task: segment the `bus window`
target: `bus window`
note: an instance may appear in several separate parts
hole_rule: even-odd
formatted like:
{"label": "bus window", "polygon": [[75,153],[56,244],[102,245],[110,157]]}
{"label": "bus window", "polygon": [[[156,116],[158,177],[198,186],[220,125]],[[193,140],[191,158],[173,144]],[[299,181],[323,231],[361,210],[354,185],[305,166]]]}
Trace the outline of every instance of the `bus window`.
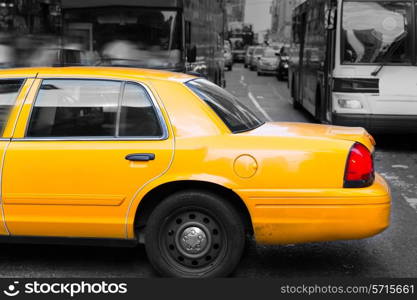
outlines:
{"label": "bus window", "polygon": [[342,46],[343,63],[361,63],[365,64],[382,63],[407,63],[411,64],[412,50],[412,38],[411,33],[412,19],[411,17],[412,9],[410,1],[348,1],[344,2],[343,15]]}
{"label": "bus window", "polygon": [[120,65],[150,67],[163,67],[167,64],[175,65],[179,63],[181,58],[181,40],[180,19],[177,12],[173,10],[153,9],[146,9],[134,7],[89,7],[85,8],[71,8],[64,11],[64,21],[66,33],[66,37],[70,38],[77,35],[71,31],[71,24],[94,24],[92,34],[94,37],[94,50],[100,54],[102,64],[107,65]]}

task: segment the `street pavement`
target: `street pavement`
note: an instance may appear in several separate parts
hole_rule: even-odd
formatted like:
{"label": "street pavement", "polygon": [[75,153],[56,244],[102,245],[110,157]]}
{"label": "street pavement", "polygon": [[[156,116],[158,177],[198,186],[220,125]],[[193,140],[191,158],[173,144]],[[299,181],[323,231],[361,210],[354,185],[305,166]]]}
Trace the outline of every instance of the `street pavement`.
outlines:
{"label": "street pavement", "polygon": [[[391,225],[389,229],[377,236],[362,240],[278,246],[262,246],[250,241],[242,260],[234,276],[244,278],[280,278],[284,279],[295,278],[374,277],[417,277],[417,136],[377,136],[376,166],[378,171],[387,178],[392,188],[393,204]],[[156,275],[148,261],[143,246],[132,248],[114,248],[34,245],[6,245],[1,245],[0,258],[0,276],[5,277],[100,277],[104,278],[123,277],[155,277]],[[269,121],[314,122],[306,112],[293,110],[286,82],[279,82],[275,77],[269,76],[258,77],[256,73],[243,68],[241,64],[235,64],[232,72],[227,72],[227,89],[261,117]]]}

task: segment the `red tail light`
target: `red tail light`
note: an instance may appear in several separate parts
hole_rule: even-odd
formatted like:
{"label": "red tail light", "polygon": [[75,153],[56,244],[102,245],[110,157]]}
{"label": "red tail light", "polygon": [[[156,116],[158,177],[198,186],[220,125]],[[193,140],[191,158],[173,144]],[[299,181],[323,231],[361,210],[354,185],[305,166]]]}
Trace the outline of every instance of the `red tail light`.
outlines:
{"label": "red tail light", "polygon": [[373,184],[375,178],[373,158],[371,152],[363,145],[359,143],[355,143],[351,149],[348,158],[346,166],[344,182],[344,188],[361,188],[369,186]]}

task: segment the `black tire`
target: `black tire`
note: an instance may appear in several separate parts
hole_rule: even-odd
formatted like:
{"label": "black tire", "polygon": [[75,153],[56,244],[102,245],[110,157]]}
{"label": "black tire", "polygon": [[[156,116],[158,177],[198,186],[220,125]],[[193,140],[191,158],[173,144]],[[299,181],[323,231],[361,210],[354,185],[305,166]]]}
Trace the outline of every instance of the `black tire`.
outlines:
{"label": "black tire", "polygon": [[231,205],[216,195],[204,191],[192,190],[175,193],[167,198],[157,206],[150,216],[146,227],[145,238],[145,245],[147,254],[150,261],[160,275],[170,277],[201,278],[225,277],[232,273],[240,261],[245,245],[245,231],[241,217]]}
{"label": "black tire", "polygon": [[277,76],[277,80],[279,81],[283,81],[284,79],[281,73],[279,72],[281,71],[278,71]]}
{"label": "black tire", "polygon": [[248,66],[245,62],[244,67],[245,69],[249,67]]}
{"label": "black tire", "polygon": [[260,76],[262,76],[262,73],[258,71],[257,70],[257,75]]}

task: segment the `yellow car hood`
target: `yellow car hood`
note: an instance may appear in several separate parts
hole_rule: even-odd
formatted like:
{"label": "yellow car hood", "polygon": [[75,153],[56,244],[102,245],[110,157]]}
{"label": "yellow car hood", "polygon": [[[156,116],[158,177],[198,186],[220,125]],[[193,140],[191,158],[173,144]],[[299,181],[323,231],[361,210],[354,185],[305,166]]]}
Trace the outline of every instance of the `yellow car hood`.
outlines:
{"label": "yellow car hood", "polygon": [[359,142],[366,146],[370,151],[374,151],[375,141],[373,138],[364,128],[358,127],[348,127],[325,125],[319,124],[301,123],[279,122],[270,122],[250,132],[249,134],[257,135],[288,136],[328,138],[335,139],[352,141],[353,142]]}

